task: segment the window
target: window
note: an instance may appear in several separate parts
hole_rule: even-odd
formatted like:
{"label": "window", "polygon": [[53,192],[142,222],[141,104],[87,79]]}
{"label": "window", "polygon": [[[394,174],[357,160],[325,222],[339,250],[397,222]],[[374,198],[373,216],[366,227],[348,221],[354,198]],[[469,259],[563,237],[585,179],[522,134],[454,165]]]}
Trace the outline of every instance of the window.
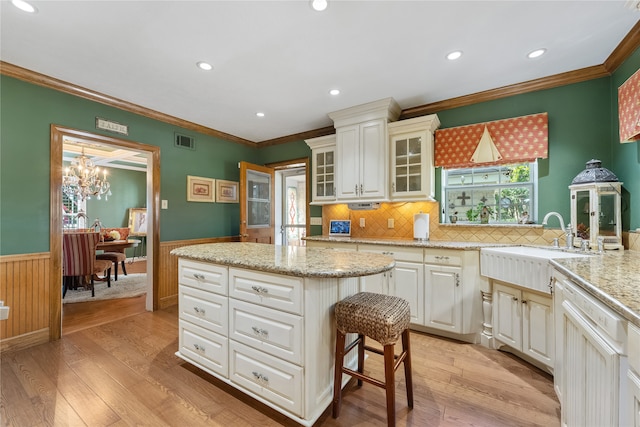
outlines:
{"label": "window", "polygon": [[443,215],[443,222],[450,223],[457,216],[457,221],[468,222],[479,222],[484,207],[489,214],[489,223],[506,224],[526,223],[535,220],[537,216],[537,162],[508,165],[502,165],[454,169],[442,169]]}
{"label": "window", "polygon": [[[63,192],[63,228],[85,228],[87,223],[86,218],[86,200],[79,200],[70,197]],[[81,216],[77,214],[82,213]]]}

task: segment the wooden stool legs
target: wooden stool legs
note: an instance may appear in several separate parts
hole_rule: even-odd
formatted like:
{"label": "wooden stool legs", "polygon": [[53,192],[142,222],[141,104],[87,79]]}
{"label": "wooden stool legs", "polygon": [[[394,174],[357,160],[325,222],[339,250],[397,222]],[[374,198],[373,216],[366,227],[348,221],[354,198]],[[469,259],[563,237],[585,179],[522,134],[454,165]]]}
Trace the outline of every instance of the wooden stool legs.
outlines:
{"label": "wooden stool legs", "polygon": [[[385,345],[383,351],[365,345],[365,335],[359,335],[355,341],[345,348],[346,335],[338,330],[336,340],[336,348],[334,382],[334,393],[332,411],[333,418],[338,418],[341,409],[342,391],[342,374],[345,373],[356,378],[360,387],[364,381],[385,389],[386,393],[387,418],[389,427],[395,426],[395,372],[402,362],[404,367],[408,407],[413,409],[413,390],[410,351],[409,328],[402,332],[402,353],[396,357],[394,352],[395,344]],[[383,382],[367,376],[363,374],[365,349],[384,356],[385,381]],[[344,358],[356,345],[358,349],[358,366],[356,371],[344,367]]]}

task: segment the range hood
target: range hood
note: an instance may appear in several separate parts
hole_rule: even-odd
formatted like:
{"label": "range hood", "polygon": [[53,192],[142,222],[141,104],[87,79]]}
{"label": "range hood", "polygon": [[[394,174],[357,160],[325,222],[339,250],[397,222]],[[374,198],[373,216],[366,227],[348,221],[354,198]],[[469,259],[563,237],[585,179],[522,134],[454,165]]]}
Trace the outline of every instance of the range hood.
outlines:
{"label": "range hood", "polygon": [[348,203],[347,205],[349,210],[376,210],[380,208],[380,202],[363,202],[361,203]]}

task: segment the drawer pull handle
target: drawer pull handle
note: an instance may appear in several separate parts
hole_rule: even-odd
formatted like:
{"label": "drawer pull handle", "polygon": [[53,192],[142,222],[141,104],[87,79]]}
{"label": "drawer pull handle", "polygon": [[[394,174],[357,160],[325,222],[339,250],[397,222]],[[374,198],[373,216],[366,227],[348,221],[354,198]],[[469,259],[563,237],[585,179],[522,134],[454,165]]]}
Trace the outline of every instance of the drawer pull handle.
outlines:
{"label": "drawer pull handle", "polygon": [[193,345],[196,351],[203,353],[205,352],[205,347],[196,343]]}
{"label": "drawer pull handle", "polygon": [[268,294],[269,290],[266,288],[261,286],[253,285],[252,288],[256,293],[261,294]]}
{"label": "drawer pull handle", "polygon": [[205,280],[205,276],[203,274],[195,273],[193,275],[195,279],[200,280],[198,281],[203,281]]}
{"label": "drawer pull handle", "polygon": [[449,257],[447,256],[435,256],[435,259],[445,261],[449,260]]}
{"label": "drawer pull handle", "polygon": [[194,312],[197,314],[204,316],[206,313],[205,309],[198,307],[193,307]]}
{"label": "drawer pull handle", "polygon": [[268,338],[269,334],[268,330],[263,329],[255,326],[253,326],[252,329],[253,330],[255,335],[258,335],[264,338]]}
{"label": "drawer pull handle", "polygon": [[254,371],[252,373],[256,380],[259,382],[268,384],[269,379],[268,378],[268,377],[258,372]]}

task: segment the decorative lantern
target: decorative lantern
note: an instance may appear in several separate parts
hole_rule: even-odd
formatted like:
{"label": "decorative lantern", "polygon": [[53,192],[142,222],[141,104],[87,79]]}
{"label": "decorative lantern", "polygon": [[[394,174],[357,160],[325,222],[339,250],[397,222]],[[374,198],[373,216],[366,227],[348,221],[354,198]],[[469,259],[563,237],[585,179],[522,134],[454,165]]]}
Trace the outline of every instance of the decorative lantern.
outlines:
{"label": "decorative lantern", "polygon": [[621,233],[621,188],[622,184],[612,172],[602,167],[600,160],[593,159],[586,163],[586,168],[575,177],[569,187],[571,194],[571,223],[575,228],[576,236],[590,242],[590,248],[598,248],[598,238],[602,238],[604,249],[623,249]]}

